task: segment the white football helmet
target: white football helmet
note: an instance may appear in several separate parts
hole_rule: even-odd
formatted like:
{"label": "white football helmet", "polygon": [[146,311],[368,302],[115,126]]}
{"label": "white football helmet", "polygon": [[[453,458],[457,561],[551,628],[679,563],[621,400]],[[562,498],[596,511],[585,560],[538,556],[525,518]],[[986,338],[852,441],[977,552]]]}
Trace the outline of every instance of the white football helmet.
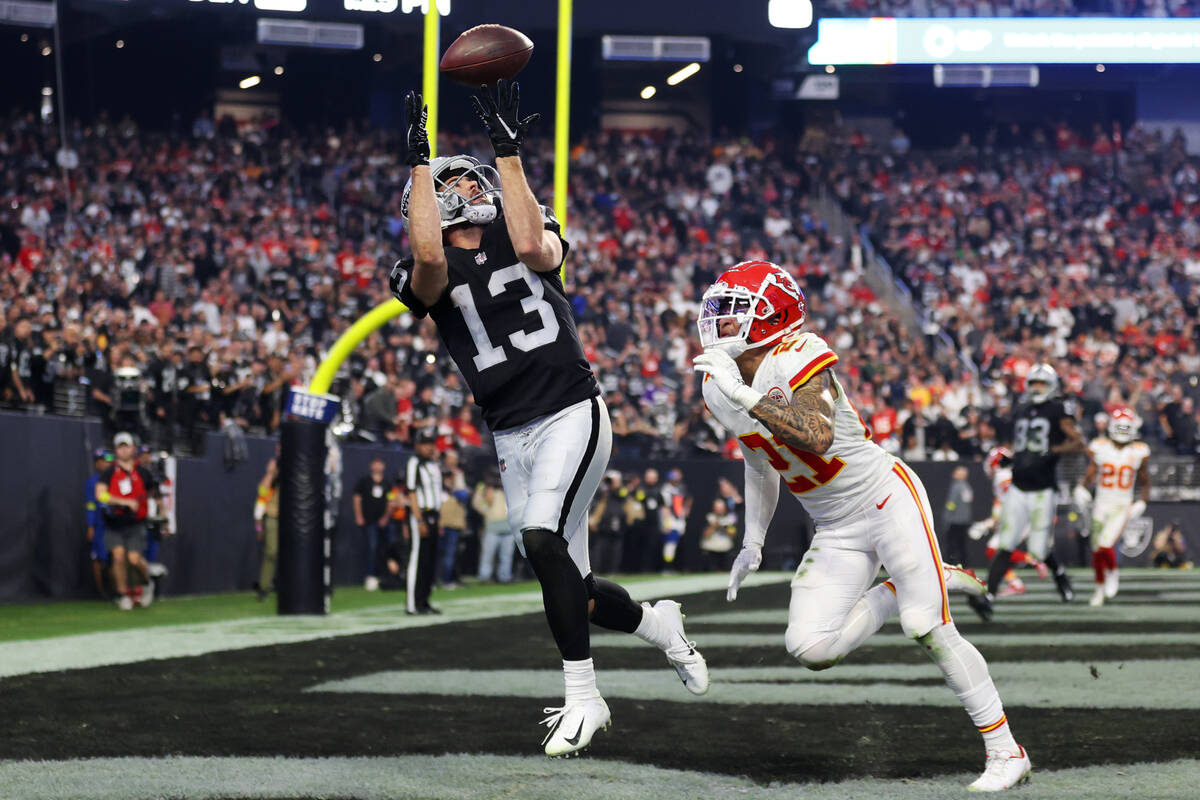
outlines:
{"label": "white football helmet", "polygon": [[1141,423],[1141,419],[1128,408],[1118,408],[1113,411],[1108,424],[1108,438],[1114,442],[1121,444],[1131,442],[1137,438]]}
{"label": "white football helmet", "polygon": [[[495,220],[498,214],[501,194],[500,180],[497,170],[467,154],[434,158],[430,163],[436,197],[440,213],[442,230],[461,224],[485,225]],[[409,211],[412,183],[411,176],[403,191],[400,208],[401,218],[407,228],[409,224]],[[477,186],[477,192],[469,198],[457,193],[454,188],[465,179],[473,180]],[[485,198],[483,202],[474,202],[481,197]]]}
{"label": "white football helmet", "polygon": [[[1053,367],[1046,363],[1039,363],[1032,366],[1025,377],[1026,397],[1034,403],[1043,403],[1058,396],[1060,384],[1057,373]],[[1043,383],[1046,388],[1037,390],[1032,389],[1034,383]]]}

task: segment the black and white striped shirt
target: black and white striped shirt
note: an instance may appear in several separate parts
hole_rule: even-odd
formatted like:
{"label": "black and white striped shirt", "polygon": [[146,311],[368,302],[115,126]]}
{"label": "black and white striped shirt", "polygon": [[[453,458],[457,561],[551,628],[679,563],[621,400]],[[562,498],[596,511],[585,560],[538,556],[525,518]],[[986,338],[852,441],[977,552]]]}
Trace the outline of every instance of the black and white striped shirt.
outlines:
{"label": "black and white striped shirt", "polygon": [[423,511],[440,511],[443,501],[443,481],[439,463],[434,460],[426,460],[414,455],[408,459],[406,470],[406,487],[410,492],[414,492],[418,507]]}

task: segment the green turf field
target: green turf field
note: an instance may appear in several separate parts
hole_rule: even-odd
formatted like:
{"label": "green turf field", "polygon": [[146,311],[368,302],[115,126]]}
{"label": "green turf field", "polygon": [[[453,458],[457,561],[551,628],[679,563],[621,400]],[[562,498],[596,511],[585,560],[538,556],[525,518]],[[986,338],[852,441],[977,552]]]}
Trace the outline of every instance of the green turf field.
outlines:
{"label": "green turf field", "polygon": [[[783,650],[788,575],[764,574],[732,604],[724,602],[724,576],[642,577],[628,584],[637,598],[681,597],[691,635],[710,661],[713,686],[702,699],[687,694],[659,652],[628,637],[598,632],[592,641],[600,688],[608,700],[614,721],[583,758],[554,763],[540,754],[542,707],[561,703],[561,674],[535,586],[469,587],[435,597],[446,612],[442,617],[405,617],[401,596],[339,588],[329,617],[278,617],[248,594],[172,599],[126,614],[96,602],[0,608],[0,702],[6,722],[0,750],[0,798],[51,800],[102,798],[639,798],[958,798],[983,766],[980,739],[935,668],[892,622],[838,668],[818,673],[802,670]],[[993,624],[979,623],[960,600],[953,608],[960,627],[988,659],[1018,740],[1028,748],[1034,764],[1033,783],[1014,792],[1020,798],[1197,798],[1200,792],[1200,573],[1125,570],[1117,602],[1102,608],[1087,607],[1089,573],[1075,572],[1080,598],[1065,606],[1050,585],[1031,578],[1027,595],[1001,601]]]}

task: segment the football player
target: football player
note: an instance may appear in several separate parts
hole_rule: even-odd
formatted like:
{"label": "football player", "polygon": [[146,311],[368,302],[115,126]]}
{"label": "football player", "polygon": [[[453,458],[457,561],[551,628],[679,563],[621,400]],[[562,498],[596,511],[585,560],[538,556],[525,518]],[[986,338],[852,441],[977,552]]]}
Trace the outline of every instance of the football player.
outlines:
{"label": "football player", "polygon": [[701,695],[709,688],[706,662],[684,633],[679,604],[668,600],[638,605],[621,586],[593,575],[589,566],[587,513],[610,457],[612,435],[608,414],[591,367],[583,351],[559,272],[569,248],[551,211],[537,203],[528,185],[519,154],[522,142],[538,115],[520,118],[518,84],[499,81],[495,98],[486,89],[473,101],[497,155],[495,169],[465,154],[430,160],[425,108],[418,93],[407,95],[409,181],[401,199],[401,214],[408,228],[413,254],[395,265],[390,278],[391,291],[418,317],[430,315],[494,436],[510,525],[542,588],[546,617],[564,663],[565,701],[562,707],[547,709],[545,751],[549,756],[567,756],[588,746],[597,730],[608,727],[611,713],[597,689],[589,641],[589,619],[600,627],[632,633],[662,649],[689,691]]}
{"label": "football player", "polygon": [[1066,404],[1059,396],[1059,379],[1053,367],[1044,362],[1032,366],[1026,376],[1026,393],[1013,415],[1013,465],[1012,485],[1003,498],[998,525],[998,550],[989,569],[987,595],[967,599],[984,621],[991,619],[994,612],[993,604],[1001,583],[1009,570],[1012,554],[1027,534],[1027,553],[1050,568],[1063,601],[1068,602],[1075,596],[1064,566],[1058,562],[1052,550],[1055,507],[1056,467],[1061,454],[1086,451],[1086,445]]}
{"label": "football player", "polygon": [[[1128,523],[1144,514],[1149,497],[1150,483],[1148,464],[1150,450],[1147,444],[1137,439],[1141,420],[1128,408],[1118,408],[1112,412],[1108,426],[1108,436],[1094,439],[1088,447],[1090,459],[1084,478],[1073,490],[1074,500],[1080,509],[1091,509],[1091,533],[1093,537],[1093,563],[1096,587],[1089,605],[1100,606],[1117,595],[1119,580],[1115,546]],[[1094,486],[1095,490],[1094,505],[1090,489]],[[1141,496],[1134,501],[1135,488]]]}
{"label": "football player", "polygon": [[[922,483],[908,467],[878,446],[833,372],[839,358],[818,335],[800,331],[806,315],[805,295],[790,274],[768,261],[741,262],[721,275],[703,296],[698,325],[704,352],[694,360],[695,369],[706,374],[702,396],[716,419],[737,436],[745,462],[745,522],[743,544],[731,570],[726,599],[733,601],[745,576],[759,568],[766,530],[776,510],[780,477],[813,518],[817,531],[793,579],[785,646],[803,665],[815,671],[835,666],[899,611],[902,629],[928,652],[984,737],[987,754],[986,772],[969,787],[977,791],[1004,790],[1028,779],[1031,768],[1026,752],[1014,739],[984,659],[957,631],[950,612],[947,588],[983,594],[984,586],[969,573],[942,563],[932,523],[933,515]],[[890,578],[872,587],[881,564]]]}
{"label": "football player", "polygon": [[[994,558],[999,546],[999,536],[997,528],[1003,497],[1012,484],[1012,451],[1003,445],[991,449],[986,456],[983,464],[985,473],[992,482],[993,494],[992,512],[989,518],[975,523],[970,527],[968,534],[972,540],[979,540],[990,533],[986,546],[986,555],[989,560]],[[1026,589],[1025,584],[1010,566],[1004,577],[1004,585],[998,593],[999,597],[1024,593]],[[1026,564],[1036,568],[1040,577],[1044,579],[1049,574],[1047,567],[1024,551],[1014,550],[1011,554],[1012,564]]]}

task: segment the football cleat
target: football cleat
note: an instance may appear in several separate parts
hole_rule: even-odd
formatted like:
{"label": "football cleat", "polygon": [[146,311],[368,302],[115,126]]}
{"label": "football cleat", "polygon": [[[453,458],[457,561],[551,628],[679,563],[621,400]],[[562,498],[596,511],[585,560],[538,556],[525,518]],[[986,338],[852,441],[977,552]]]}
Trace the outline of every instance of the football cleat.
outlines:
{"label": "football cleat", "polygon": [[993,792],[1006,790],[1029,781],[1032,769],[1030,760],[1024,748],[1018,745],[1016,754],[1005,750],[989,751],[984,772],[978,779],[968,786],[968,792]]}
{"label": "football cleat", "polygon": [[155,592],[155,582],[152,580],[143,587],[138,587],[143,590],[137,593],[136,600],[138,606],[144,608],[148,607],[153,603]]}
{"label": "football cleat", "polygon": [[1103,586],[1097,586],[1092,596],[1089,601],[1089,605],[1095,607],[1104,605],[1105,601],[1105,592]]}
{"label": "football cleat", "polygon": [[709,689],[709,675],[705,659],[695,647],[695,643],[686,637],[683,627],[683,616],[679,603],[669,600],[661,600],[654,604],[654,610],[659,616],[669,634],[670,645],[664,651],[669,663],[675,670],[690,693],[703,696]]}
{"label": "football cleat", "polygon": [[978,614],[982,621],[986,622],[990,622],[994,615],[994,608],[992,598],[986,592],[983,596],[968,595],[967,598],[968,605]]}
{"label": "football cleat", "polygon": [[942,564],[946,588],[948,592],[960,592],[972,596],[978,597],[986,594],[987,587],[975,574],[972,570],[966,569],[959,565]]}
{"label": "football cleat", "polygon": [[548,707],[543,710],[548,716],[540,723],[548,726],[550,730],[542,742],[546,755],[554,758],[570,756],[587,748],[597,730],[606,730],[610,727],[611,717],[607,704],[600,695],[580,701],[569,701],[562,707]]}
{"label": "football cleat", "polygon": [[133,599],[128,595],[122,595],[117,602],[118,609],[122,611],[128,611],[132,610],[134,606]]}
{"label": "football cleat", "polygon": [[1115,569],[1106,572],[1103,588],[1106,599],[1110,600],[1115,598],[1118,593],[1119,587],[1119,571]]}
{"label": "football cleat", "polygon": [[1026,592],[1026,584],[1018,577],[1014,574],[1001,588],[998,593],[998,597],[1003,597],[1022,594]]}
{"label": "football cleat", "polygon": [[1055,583],[1063,602],[1071,602],[1074,597],[1074,591],[1070,580],[1065,570],[1054,574]]}

